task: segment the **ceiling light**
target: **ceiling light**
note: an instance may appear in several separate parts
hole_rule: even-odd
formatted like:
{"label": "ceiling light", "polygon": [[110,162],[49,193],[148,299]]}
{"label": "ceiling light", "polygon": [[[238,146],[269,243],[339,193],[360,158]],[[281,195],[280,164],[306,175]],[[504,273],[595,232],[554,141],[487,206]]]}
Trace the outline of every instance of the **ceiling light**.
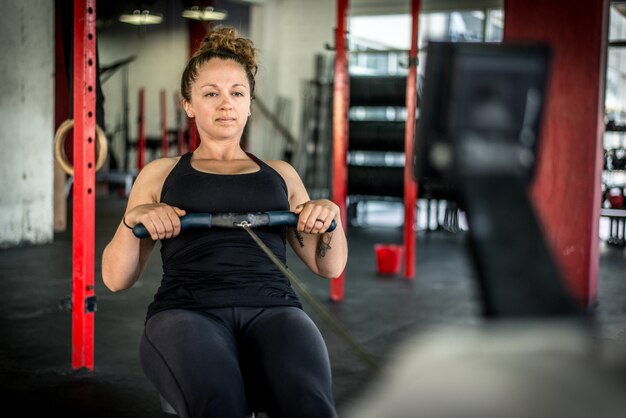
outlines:
{"label": "ceiling light", "polygon": [[228,14],[226,10],[215,9],[212,7],[205,7],[201,8],[197,6],[193,6],[186,9],[182,12],[182,16],[186,18],[195,20],[204,21],[225,20]]}
{"label": "ceiling light", "polygon": [[124,14],[119,17],[119,21],[125,23],[136,25],[146,25],[157,24],[161,23],[163,19],[162,15],[158,14],[154,14],[147,10],[135,10],[130,14]]}

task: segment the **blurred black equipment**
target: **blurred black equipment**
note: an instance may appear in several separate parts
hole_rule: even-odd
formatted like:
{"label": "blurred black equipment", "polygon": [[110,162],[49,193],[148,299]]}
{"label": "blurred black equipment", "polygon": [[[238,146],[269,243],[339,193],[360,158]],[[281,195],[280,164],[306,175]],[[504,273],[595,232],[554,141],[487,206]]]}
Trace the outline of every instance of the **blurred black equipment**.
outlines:
{"label": "blurred black equipment", "polygon": [[549,75],[551,52],[547,46],[535,44],[494,44],[430,42],[427,51],[424,88],[416,136],[414,163],[415,176],[419,183],[443,182],[457,194],[468,217],[472,255],[476,266],[485,317],[534,317],[541,316],[562,317],[577,316],[581,311],[567,291],[545,241],[526,192],[535,172],[545,98]]}

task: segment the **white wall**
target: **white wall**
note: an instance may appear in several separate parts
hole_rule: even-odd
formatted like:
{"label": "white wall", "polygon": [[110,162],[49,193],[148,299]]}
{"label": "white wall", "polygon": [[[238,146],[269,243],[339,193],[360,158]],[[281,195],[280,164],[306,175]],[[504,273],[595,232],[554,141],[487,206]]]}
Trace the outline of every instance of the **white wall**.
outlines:
{"label": "white wall", "polygon": [[[253,7],[251,17],[251,37],[260,51],[260,66],[257,78],[257,95],[270,109],[274,110],[278,96],[289,98],[292,104],[291,122],[287,127],[298,140],[301,133],[301,122],[304,87],[306,81],[313,79],[315,70],[314,65],[315,55],[319,53],[330,53],[324,49],[326,44],[334,45],[334,30],[336,23],[336,0],[267,0],[260,5]],[[261,115],[253,110],[250,144],[250,151],[262,158],[281,158],[283,140]]]}
{"label": "white wall", "polygon": [[53,108],[54,104],[53,62],[54,54],[54,15],[53,2],[46,0],[26,0],[20,1],[0,0],[0,48],[2,55],[0,67],[0,142],[2,151],[0,157],[0,248],[23,244],[52,242],[53,236],[53,155],[52,148],[54,133]]}

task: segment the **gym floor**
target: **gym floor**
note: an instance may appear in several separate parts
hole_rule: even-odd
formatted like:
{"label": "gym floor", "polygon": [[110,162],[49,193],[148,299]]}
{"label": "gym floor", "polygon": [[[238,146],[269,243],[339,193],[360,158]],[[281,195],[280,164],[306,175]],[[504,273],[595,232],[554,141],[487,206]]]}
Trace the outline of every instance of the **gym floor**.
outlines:
{"label": "gym floor", "polygon": [[[64,233],[57,234],[53,244],[0,250],[0,387],[6,411],[15,410],[15,415],[27,417],[42,413],[67,417],[131,417],[135,418],[169,416],[162,412],[157,394],[142,372],[138,357],[138,344],[147,307],[158,287],[161,274],[159,252],[154,252],[143,278],[132,289],[115,294],[105,289],[100,276],[100,255],[120,220],[126,201],[115,196],[97,199],[96,242],[96,290],[98,309],[95,318],[95,372],[71,371],[71,314],[58,308],[60,300],[71,293],[72,259],[71,227]],[[418,235],[416,278],[412,281],[403,280],[400,276],[381,276],[376,273],[373,247],[374,243],[402,243],[402,229],[395,227],[370,226],[349,229],[350,257],[346,277],[346,299],[339,304],[328,300],[328,282],[309,273],[291,253],[288,260],[289,266],[365,348],[383,365],[391,360],[398,345],[407,338],[426,331],[449,326],[473,327],[481,323],[479,301],[465,249],[465,234],[440,231],[420,231]],[[626,341],[626,256],[623,248],[608,246],[601,242],[598,304],[592,309],[598,323],[598,338],[617,345]],[[305,303],[305,309],[318,325],[326,340],[333,368],[335,397],[340,414],[356,402],[375,377],[345,342],[330,329],[313,309]]]}

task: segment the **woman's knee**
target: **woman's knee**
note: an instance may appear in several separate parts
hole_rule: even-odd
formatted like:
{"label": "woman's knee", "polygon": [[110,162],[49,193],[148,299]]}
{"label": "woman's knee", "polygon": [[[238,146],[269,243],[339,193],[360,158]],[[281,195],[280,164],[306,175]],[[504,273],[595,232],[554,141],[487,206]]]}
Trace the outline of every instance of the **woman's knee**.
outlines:
{"label": "woman's knee", "polygon": [[257,353],[256,358],[260,360],[264,376],[269,385],[283,416],[297,416],[336,417],[332,392],[332,378],[327,349],[321,334],[311,319],[300,309],[277,309],[258,322],[253,334],[253,346]]}
{"label": "woman's knee", "polygon": [[140,346],[140,355],[145,374],[173,406],[177,411],[182,408],[190,411],[190,416],[202,416],[197,411],[208,411],[216,408],[222,412],[213,411],[209,416],[229,416],[225,413],[237,414],[245,409],[245,392],[238,361],[238,353],[234,341],[222,325],[213,323],[196,313],[173,311],[168,315],[159,314],[148,321]]}

